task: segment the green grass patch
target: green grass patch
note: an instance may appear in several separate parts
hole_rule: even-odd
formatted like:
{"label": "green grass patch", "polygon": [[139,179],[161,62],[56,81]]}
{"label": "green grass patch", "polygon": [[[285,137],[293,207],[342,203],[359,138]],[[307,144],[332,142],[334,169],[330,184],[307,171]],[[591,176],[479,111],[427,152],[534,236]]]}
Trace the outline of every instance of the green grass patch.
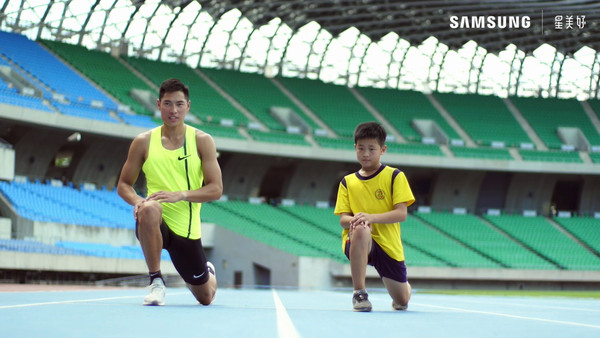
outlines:
{"label": "green grass patch", "polygon": [[423,294],[433,294],[456,295],[497,296],[508,296],[531,297],[559,297],[582,298],[589,298],[600,299],[600,291],[581,291],[547,290],[473,290],[451,289],[446,290],[428,289],[418,289],[416,293]]}

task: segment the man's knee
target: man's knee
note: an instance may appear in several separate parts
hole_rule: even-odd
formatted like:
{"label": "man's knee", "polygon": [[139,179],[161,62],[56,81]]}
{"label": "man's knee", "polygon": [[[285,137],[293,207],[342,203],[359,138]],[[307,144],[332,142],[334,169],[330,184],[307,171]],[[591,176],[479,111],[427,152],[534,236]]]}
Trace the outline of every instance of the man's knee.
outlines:
{"label": "man's knee", "polygon": [[153,201],[147,201],[142,204],[139,208],[137,212],[138,221],[141,223],[151,222],[161,219],[162,215],[162,207],[159,202]]}
{"label": "man's knee", "polygon": [[202,295],[198,296],[196,296],[196,298],[200,304],[205,305],[209,305],[211,304],[213,300],[213,296],[212,293],[210,293],[204,292],[206,293],[202,293]]}
{"label": "man's knee", "polygon": [[190,290],[198,302],[203,305],[210,305],[214,299],[215,293],[210,287],[206,287],[207,286],[208,282],[202,286],[206,286],[204,287],[198,286],[194,286],[186,283],[187,286]]}

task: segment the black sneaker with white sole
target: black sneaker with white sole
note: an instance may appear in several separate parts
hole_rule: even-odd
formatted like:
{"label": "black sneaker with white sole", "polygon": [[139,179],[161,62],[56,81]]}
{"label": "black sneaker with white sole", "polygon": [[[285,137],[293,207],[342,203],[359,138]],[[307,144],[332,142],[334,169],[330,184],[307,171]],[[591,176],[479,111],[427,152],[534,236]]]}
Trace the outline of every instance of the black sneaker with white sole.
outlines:
{"label": "black sneaker with white sole", "polygon": [[352,303],[353,301],[353,311],[358,312],[368,312],[372,310],[372,305],[371,303],[368,299],[368,293],[364,290],[359,290],[354,293]]}

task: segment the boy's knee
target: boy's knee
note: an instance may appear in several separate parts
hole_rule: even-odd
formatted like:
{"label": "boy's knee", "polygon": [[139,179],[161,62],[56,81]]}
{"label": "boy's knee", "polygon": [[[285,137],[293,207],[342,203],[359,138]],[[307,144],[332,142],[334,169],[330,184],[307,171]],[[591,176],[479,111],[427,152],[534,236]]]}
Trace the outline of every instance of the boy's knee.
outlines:
{"label": "boy's knee", "polygon": [[361,226],[361,227],[354,228],[352,232],[352,241],[354,242],[362,240],[370,240],[371,238],[371,232],[370,228]]}

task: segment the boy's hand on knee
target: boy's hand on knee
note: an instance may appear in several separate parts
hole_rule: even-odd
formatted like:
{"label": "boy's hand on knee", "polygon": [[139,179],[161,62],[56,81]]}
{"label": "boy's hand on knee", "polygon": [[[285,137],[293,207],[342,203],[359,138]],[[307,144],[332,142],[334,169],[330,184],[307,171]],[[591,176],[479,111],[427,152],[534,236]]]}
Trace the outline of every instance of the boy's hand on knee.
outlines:
{"label": "boy's hand on knee", "polygon": [[350,222],[351,229],[352,228],[356,228],[354,227],[361,226],[370,227],[372,222],[371,220],[371,216],[370,214],[362,213],[362,212],[355,215],[354,216]]}
{"label": "boy's hand on knee", "polygon": [[359,214],[358,214],[351,220],[349,230],[349,234],[351,237],[352,232],[357,229],[364,228],[362,229],[367,229],[372,232],[372,227],[370,222],[365,216],[366,214],[361,213]]}

